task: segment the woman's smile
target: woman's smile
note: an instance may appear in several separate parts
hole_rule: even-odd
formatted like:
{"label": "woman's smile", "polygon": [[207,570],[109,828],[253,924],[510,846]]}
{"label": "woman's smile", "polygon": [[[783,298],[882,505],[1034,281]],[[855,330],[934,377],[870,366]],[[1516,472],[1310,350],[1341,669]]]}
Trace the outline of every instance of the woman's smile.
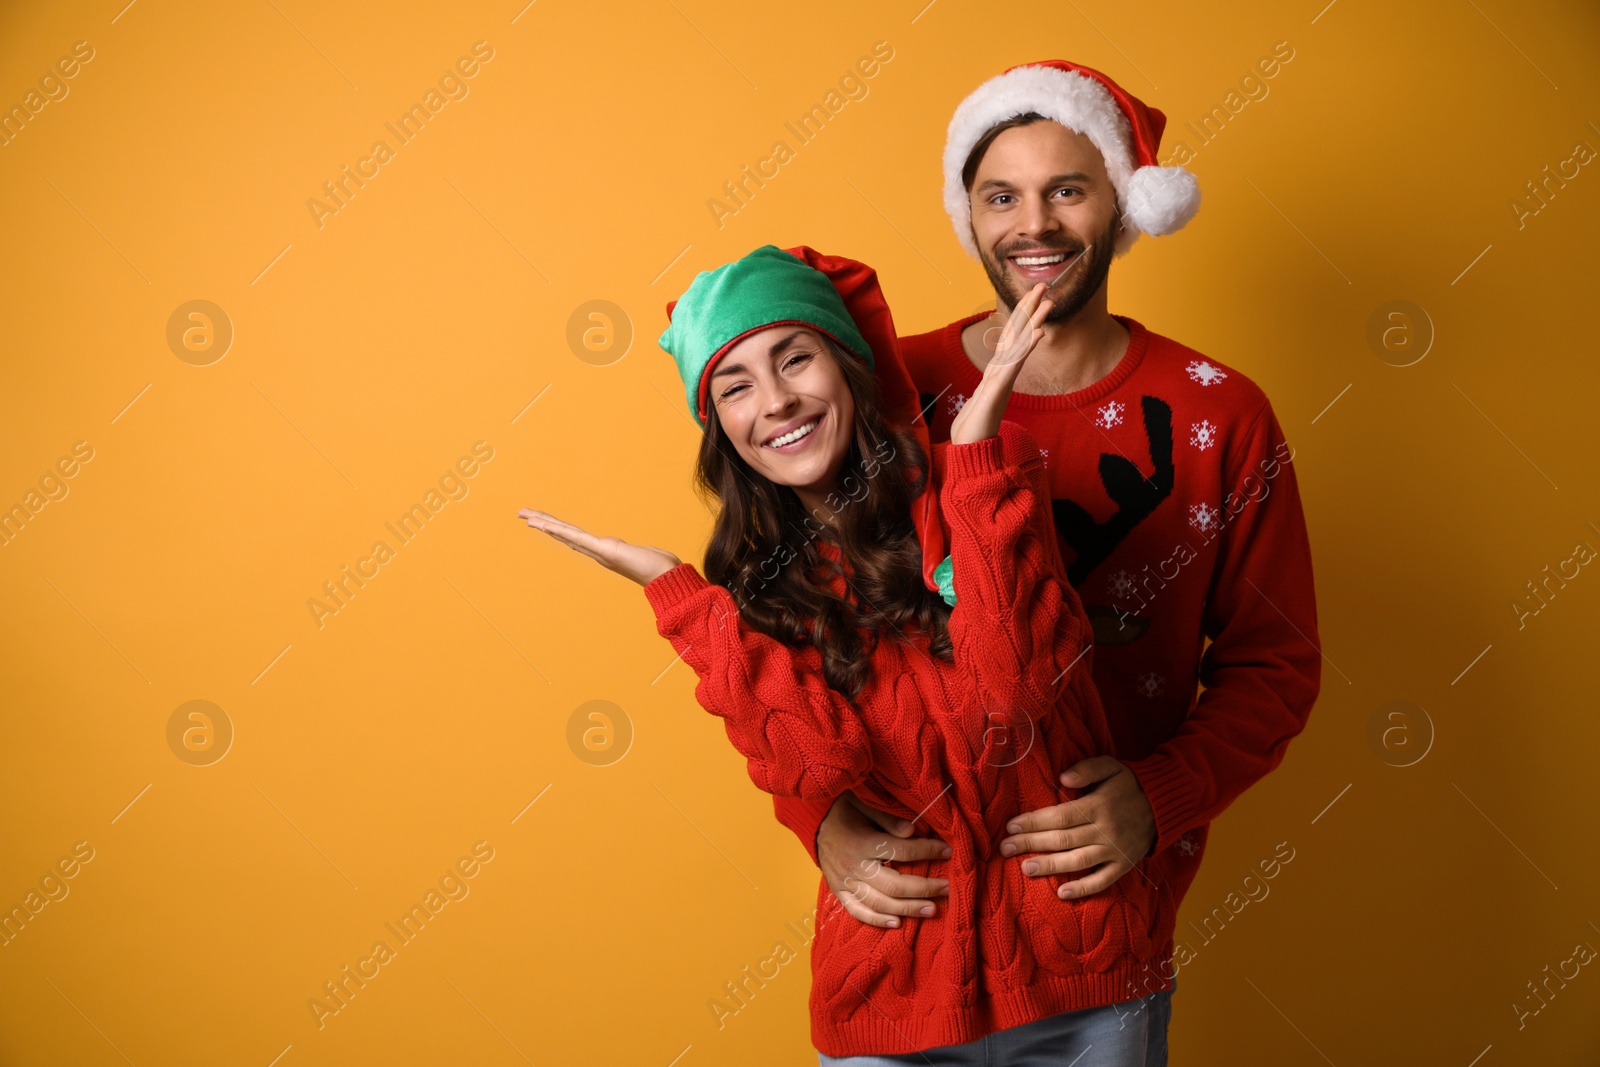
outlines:
{"label": "woman's smile", "polygon": [[798,425],[790,424],[764,442],[763,448],[785,454],[793,454],[805,450],[813,441],[814,432],[826,416],[824,414],[805,417]]}

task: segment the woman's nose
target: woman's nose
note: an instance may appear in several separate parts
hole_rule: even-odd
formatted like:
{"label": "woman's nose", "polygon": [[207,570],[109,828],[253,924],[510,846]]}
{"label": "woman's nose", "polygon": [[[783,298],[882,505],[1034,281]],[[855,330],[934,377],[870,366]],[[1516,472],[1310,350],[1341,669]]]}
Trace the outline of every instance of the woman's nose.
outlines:
{"label": "woman's nose", "polygon": [[780,378],[766,386],[763,393],[764,409],[767,413],[776,415],[781,414],[791,409],[797,399],[796,395],[789,385]]}

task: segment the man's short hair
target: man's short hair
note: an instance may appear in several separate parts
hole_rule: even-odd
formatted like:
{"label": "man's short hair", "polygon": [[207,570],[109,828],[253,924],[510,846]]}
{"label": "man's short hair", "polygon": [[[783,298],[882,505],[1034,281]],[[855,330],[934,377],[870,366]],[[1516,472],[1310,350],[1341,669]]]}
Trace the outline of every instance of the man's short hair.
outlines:
{"label": "man's short hair", "polygon": [[975,179],[976,171],[987,151],[997,137],[1007,130],[1045,120],[1045,116],[1031,111],[1010,118],[990,128],[981,136],[967,156],[961,171],[964,188],[970,193]]}

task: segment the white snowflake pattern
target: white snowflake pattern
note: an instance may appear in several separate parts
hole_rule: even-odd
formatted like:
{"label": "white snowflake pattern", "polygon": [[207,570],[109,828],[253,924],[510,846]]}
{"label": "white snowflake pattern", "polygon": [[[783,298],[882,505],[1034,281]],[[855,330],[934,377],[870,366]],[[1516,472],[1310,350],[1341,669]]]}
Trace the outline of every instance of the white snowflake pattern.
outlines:
{"label": "white snowflake pattern", "polygon": [[1192,424],[1190,444],[1203,451],[1208,449],[1216,444],[1218,428],[1207,420],[1203,420],[1198,423]]}
{"label": "white snowflake pattern", "polygon": [[1049,450],[1042,448],[1040,450],[1041,456],[1045,466],[1048,467],[1049,461]]}
{"label": "white snowflake pattern", "polygon": [[1188,362],[1186,370],[1192,380],[1204,386],[1209,386],[1220,382],[1228,377],[1227,373],[1212,363],[1202,360]]}
{"label": "white snowflake pattern", "polygon": [[1132,595],[1135,590],[1134,576],[1124,569],[1109,576],[1107,585],[1110,596],[1115,600],[1122,600]]}
{"label": "white snowflake pattern", "polygon": [[959,413],[968,398],[964,394],[956,393],[952,393],[947,400],[947,410],[949,415],[953,417]]}
{"label": "white snowflake pattern", "polygon": [[1164,677],[1155,671],[1150,671],[1140,676],[1137,681],[1137,692],[1147,698],[1154,698],[1160,695],[1164,690]]}
{"label": "white snowflake pattern", "polygon": [[1220,517],[1218,510],[1205,503],[1200,503],[1189,507],[1189,524],[1201,533],[1207,533],[1216,528]]}
{"label": "white snowflake pattern", "polygon": [[1193,856],[1200,851],[1199,843],[1194,839],[1192,833],[1185,834],[1178,839],[1176,845],[1182,854],[1187,857]]}
{"label": "white snowflake pattern", "polygon": [[1110,429],[1123,423],[1123,414],[1126,409],[1122,402],[1111,400],[1097,409],[1095,424],[1102,429]]}

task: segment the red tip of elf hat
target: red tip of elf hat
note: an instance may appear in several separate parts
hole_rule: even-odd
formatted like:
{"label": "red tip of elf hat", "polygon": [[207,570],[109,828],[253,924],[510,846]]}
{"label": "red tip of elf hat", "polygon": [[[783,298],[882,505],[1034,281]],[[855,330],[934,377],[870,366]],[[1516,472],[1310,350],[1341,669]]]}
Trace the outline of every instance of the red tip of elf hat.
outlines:
{"label": "red tip of elf hat", "polygon": [[1162,167],[1157,156],[1167,117],[1160,111],[1147,105],[1100,71],[1066,61],[1057,60],[1018,65],[982,84],[959,105],[950,122],[944,154],[945,204],[960,240],[970,255],[978,255],[971,233],[970,199],[961,178],[962,169],[975,144],[995,125],[1032,111],[1086,136],[1101,153],[1123,214],[1124,229],[1114,248],[1118,254],[1126,251],[1142,232],[1158,237],[1177,231],[1196,214],[1201,200],[1195,177],[1182,167]]}
{"label": "red tip of elf hat", "polygon": [[[899,351],[897,331],[874,268],[848,257],[824,255],[805,245],[782,249],[827,278],[837,292],[861,336],[871,350],[873,375],[878,384],[880,409],[886,421],[912,434],[930,463],[933,455],[928,426],[922,416],[920,396]],[[924,583],[931,591],[941,589],[935,571],[948,554],[949,535],[938,506],[936,479],[930,475],[922,493],[912,502],[912,517],[922,548]],[[721,347],[702,371],[699,394],[702,426],[711,368],[732,345],[756,330],[749,330]],[[679,300],[667,303],[669,321]],[[755,328],[764,329],[781,323],[771,323]],[[851,346],[841,343],[846,352]]]}

